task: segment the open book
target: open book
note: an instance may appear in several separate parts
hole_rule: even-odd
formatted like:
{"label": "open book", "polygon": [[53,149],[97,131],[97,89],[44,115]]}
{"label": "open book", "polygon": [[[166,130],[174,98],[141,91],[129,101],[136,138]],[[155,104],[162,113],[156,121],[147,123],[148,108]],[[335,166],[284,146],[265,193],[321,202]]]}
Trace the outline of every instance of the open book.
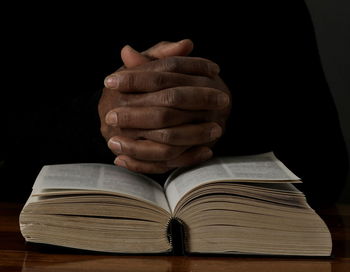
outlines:
{"label": "open book", "polygon": [[171,174],[163,187],[147,177],[112,165],[94,164],[78,164],[52,165],[43,167],[34,184],[32,193],[20,214],[20,225],[22,234],[27,241],[97,251],[121,253],[159,253],[172,252],[174,248],[183,249],[187,253],[252,254],[323,256],[330,256],[332,245],[330,234],[324,222],[307,203],[304,195],[291,183],[302,182],[271,153],[249,156],[215,158],[198,166],[191,168],[178,169]]}

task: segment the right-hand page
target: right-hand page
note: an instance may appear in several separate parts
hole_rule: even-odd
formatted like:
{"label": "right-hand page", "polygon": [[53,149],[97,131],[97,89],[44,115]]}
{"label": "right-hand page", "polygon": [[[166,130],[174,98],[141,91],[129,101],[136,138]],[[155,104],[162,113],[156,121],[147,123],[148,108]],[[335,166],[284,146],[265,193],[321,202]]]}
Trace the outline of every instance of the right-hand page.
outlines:
{"label": "right-hand page", "polygon": [[214,158],[207,162],[193,168],[180,168],[173,172],[169,177],[165,185],[165,190],[168,201],[173,212],[179,200],[188,192],[206,183],[218,181],[237,181],[252,182],[256,183],[261,182],[283,182],[292,183],[301,182],[299,178],[294,174],[280,161],[279,161],[272,152],[262,154],[245,156]]}

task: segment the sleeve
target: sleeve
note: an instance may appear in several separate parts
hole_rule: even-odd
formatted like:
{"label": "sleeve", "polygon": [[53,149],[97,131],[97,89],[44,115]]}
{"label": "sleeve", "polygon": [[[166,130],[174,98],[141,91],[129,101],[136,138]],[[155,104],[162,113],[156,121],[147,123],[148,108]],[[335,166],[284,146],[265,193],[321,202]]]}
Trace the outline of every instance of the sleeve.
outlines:
{"label": "sleeve", "polygon": [[332,204],[337,200],[343,188],[346,178],[348,163],[346,149],[334,103],[321,66],[311,19],[305,4],[301,1],[280,5],[277,11],[266,20],[258,25],[247,26],[251,31],[238,37],[233,33],[229,34],[233,37],[234,42],[224,48],[225,55],[217,57],[223,71],[222,76],[230,88],[233,100],[232,112],[227,124],[226,133],[216,147],[216,155],[227,155],[265,152],[271,150],[294,172],[301,177],[304,183],[301,188],[305,193],[309,202],[313,206],[319,206]]}

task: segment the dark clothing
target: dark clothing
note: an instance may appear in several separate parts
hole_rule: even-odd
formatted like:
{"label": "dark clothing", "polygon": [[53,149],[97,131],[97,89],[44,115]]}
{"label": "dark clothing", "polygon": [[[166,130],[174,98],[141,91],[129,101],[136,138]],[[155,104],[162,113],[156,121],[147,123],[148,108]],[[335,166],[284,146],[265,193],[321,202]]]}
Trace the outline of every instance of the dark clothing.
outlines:
{"label": "dark clothing", "polygon": [[21,21],[20,27],[8,33],[10,69],[16,76],[11,82],[11,96],[5,100],[8,125],[3,155],[6,164],[2,167],[2,178],[3,196],[9,198],[27,198],[36,175],[43,164],[82,162],[97,162],[112,163],[114,158],[100,134],[97,107],[99,92],[103,85],[103,78],[121,65],[119,53],[122,46],[128,43],[139,50],[143,50],[162,40],[175,41],[190,37],[194,42],[195,49],[192,55],[210,59],[220,65],[222,77],[231,90],[233,99],[232,111],[225,134],[214,149],[215,155],[233,155],[259,153],[272,150],[290,169],[304,180],[303,188],[310,203],[315,206],[334,202],[342,189],[347,169],[347,157],[335,107],[321,67],[310,17],[303,1],[296,1],[243,1],[247,3],[234,2],[232,8],[222,5],[214,8],[211,4],[203,4],[196,8],[164,7],[163,12],[149,12],[138,6],[140,12],[137,16],[131,10],[136,7],[120,7],[109,14],[107,6],[101,14],[102,19],[97,17],[98,11],[55,9],[46,11],[46,15],[32,14],[18,17]]}

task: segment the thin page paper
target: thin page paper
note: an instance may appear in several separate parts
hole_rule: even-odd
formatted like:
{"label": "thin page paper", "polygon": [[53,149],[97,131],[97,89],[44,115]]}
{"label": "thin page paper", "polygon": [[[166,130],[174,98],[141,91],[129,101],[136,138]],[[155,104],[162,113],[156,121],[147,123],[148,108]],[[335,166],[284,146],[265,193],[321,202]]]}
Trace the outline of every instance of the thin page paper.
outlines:
{"label": "thin page paper", "polygon": [[97,190],[114,192],[132,196],[136,198],[148,201],[157,205],[168,211],[170,210],[162,188],[159,184],[143,175],[131,172],[123,168],[111,165],[97,164],[67,164],[65,165],[54,165],[44,166],[37,178],[33,186],[33,192],[37,193],[47,189],[53,189],[64,190],[69,189],[73,190],[77,189],[84,190]]}
{"label": "thin page paper", "polygon": [[216,181],[222,181],[259,182],[300,182],[298,177],[294,174],[280,161],[276,158],[272,151],[268,153],[248,156],[227,157],[215,158],[192,169],[179,169],[170,175],[165,185],[166,195],[172,211],[175,207],[177,203],[186,193],[199,186],[206,183]]}

